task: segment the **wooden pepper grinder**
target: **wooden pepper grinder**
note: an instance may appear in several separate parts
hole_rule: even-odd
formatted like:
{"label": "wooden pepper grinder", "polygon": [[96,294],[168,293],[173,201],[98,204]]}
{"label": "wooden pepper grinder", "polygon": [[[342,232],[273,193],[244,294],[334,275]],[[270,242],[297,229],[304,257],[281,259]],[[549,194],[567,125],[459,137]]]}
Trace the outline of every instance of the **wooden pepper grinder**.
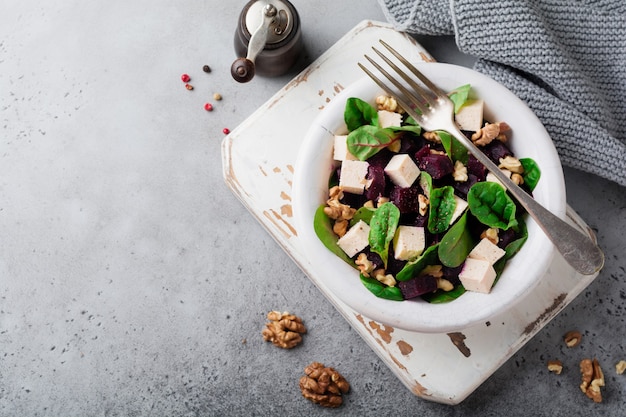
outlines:
{"label": "wooden pepper grinder", "polygon": [[299,15],[291,3],[287,0],[252,0],[246,4],[240,15],[234,41],[235,51],[238,57],[231,66],[231,74],[236,81],[243,83],[250,81],[257,74],[264,76],[276,76],[284,74],[294,65],[302,48],[302,39]]}

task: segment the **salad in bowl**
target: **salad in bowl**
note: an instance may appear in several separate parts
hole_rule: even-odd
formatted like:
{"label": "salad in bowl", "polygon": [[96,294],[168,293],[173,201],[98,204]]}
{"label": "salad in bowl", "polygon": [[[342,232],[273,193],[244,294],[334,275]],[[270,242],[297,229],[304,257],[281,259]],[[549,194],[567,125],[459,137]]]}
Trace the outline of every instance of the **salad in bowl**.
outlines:
{"label": "salad in bowl", "polygon": [[[394,100],[365,77],[338,94],[318,117],[306,136],[295,167],[293,199],[298,235],[324,289],[359,313],[386,324],[413,331],[444,332],[461,329],[484,321],[522,300],[544,275],[554,253],[552,244],[496,179],[446,131],[424,131]],[[420,65],[420,70],[449,94],[455,105],[455,119],[461,130],[513,180],[547,208],[562,217],[565,212],[565,195],[562,171],[557,153],[543,126],[522,101],[500,84],[470,69],[446,64],[429,63]]]}

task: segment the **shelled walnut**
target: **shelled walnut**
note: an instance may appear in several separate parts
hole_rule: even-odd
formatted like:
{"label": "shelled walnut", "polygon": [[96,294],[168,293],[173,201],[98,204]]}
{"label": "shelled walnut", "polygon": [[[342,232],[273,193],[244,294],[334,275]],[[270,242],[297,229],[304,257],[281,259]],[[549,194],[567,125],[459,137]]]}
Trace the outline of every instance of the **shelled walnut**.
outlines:
{"label": "shelled walnut", "polygon": [[305,376],[300,377],[299,384],[300,388],[304,397],[317,404],[327,407],[338,407],[343,403],[343,399],[342,395],[347,393],[351,387],[341,374],[331,367],[325,367],[322,363],[314,362],[307,366],[304,370]]}
{"label": "shelled walnut", "polygon": [[582,381],[580,387],[582,392],[584,393],[595,402],[598,403],[602,401],[601,388],[605,386],[604,376],[597,359],[583,359],[580,363],[580,369],[582,377]]}
{"label": "shelled walnut", "polygon": [[264,340],[272,342],[276,346],[286,349],[290,349],[298,345],[302,340],[301,334],[306,333],[306,328],[303,324],[300,318],[287,312],[281,313],[277,311],[272,311],[267,314],[267,319],[270,321],[263,330],[262,333]]}
{"label": "shelled walnut", "polygon": [[580,332],[576,331],[568,331],[564,336],[564,341],[567,347],[574,347],[578,346],[581,342],[582,338],[582,334]]}
{"label": "shelled walnut", "polygon": [[561,374],[561,373],[563,369],[563,365],[561,361],[559,360],[549,360],[547,366],[548,370],[558,375]]}

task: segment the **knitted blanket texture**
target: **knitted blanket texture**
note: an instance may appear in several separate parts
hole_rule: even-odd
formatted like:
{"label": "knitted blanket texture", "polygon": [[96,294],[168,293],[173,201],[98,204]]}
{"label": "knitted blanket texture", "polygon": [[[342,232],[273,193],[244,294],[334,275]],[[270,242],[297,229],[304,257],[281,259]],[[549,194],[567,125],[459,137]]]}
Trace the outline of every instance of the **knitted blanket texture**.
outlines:
{"label": "knitted blanket texture", "polygon": [[507,87],[525,102],[540,119],[553,140],[563,164],[610,180],[626,187],[626,1],[620,0],[378,0],[387,18],[396,29],[414,34],[435,35],[454,35],[459,50],[477,58],[474,69],[489,76]]}

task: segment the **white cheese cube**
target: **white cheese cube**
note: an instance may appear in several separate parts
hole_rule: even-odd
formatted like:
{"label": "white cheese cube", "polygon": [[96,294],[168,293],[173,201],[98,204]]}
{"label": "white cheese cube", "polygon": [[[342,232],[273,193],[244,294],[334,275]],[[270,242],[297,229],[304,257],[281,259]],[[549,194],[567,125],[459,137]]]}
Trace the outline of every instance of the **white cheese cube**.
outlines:
{"label": "white cheese cube", "polygon": [[384,169],[384,171],[390,178],[394,184],[404,188],[410,187],[419,176],[421,172],[419,168],[407,154],[399,154],[392,157]]}
{"label": "white cheese cube", "polygon": [[340,179],[339,184],[343,191],[355,194],[363,194],[365,185],[367,181],[366,176],[368,171],[369,163],[365,161],[360,161],[346,160],[342,162]]}
{"label": "white cheese cube", "polygon": [[[494,182],[504,187],[502,183],[495,175],[490,172],[488,172],[486,177],[486,181],[490,182]],[[501,173],[502,171],[509,179],[511,176],[511,171],[510,171],[506,169],[500,169]]]}
{"label": "white cheese cube", "polygon": [[467,202],[461,198],[455,195],[454,194],[454,198],[456,203],[454,212],[453,212],[450,224],[452,224],[461,216],[468,206]]}
{"label": "white cheese cube", "polygon": [[347,231],[345,235],[338,239],[337,243],[344,252],[351,258],[364,249],[369,245],[369,236],[370,226],[362,220],[360,220]]}
{"label": "white cheese cube", "polygon": [[492,265],[496,263],[498,260],[504,256],[506,252],[486,238],[483,238],[472,250],[469,254],[468,257],[476,259],[481,259],[487,261]]}
{"label": "white cheese cube", "polygon": [[347,145],[347,135],[335,135],[334,138],[333,159],[337,161],[352,160],[357,160],[357,158],[349,152]]}
{"label": "white cheese cube", "polygon": [[425,248],[425,231],[423,227],[400,225],[397,229],[393,239],[394,253],[394,257],[399,260],[411,260],[421,255]]}
{"label": "white cheese cube", "polygon": [[394,127],[400,127],[402,120],[402,115],[398,113],[385,110],[378,110],[378,118],[379,124],[381,128]]}
{"label": "white cheese cube", "polygon": [[480,259],[467,258],[463,267],[459,275],[459,278],[466,290],[484,293],[489,293],[496,277],[496,273],[492,265],[488,261]]}
{"label": "white cheese cube", "polygon": [[455,115],[455,119],[461,130],[472,131],[477,131],[482,128],[483,120],[483,100],[467,100],[466,102]]}

